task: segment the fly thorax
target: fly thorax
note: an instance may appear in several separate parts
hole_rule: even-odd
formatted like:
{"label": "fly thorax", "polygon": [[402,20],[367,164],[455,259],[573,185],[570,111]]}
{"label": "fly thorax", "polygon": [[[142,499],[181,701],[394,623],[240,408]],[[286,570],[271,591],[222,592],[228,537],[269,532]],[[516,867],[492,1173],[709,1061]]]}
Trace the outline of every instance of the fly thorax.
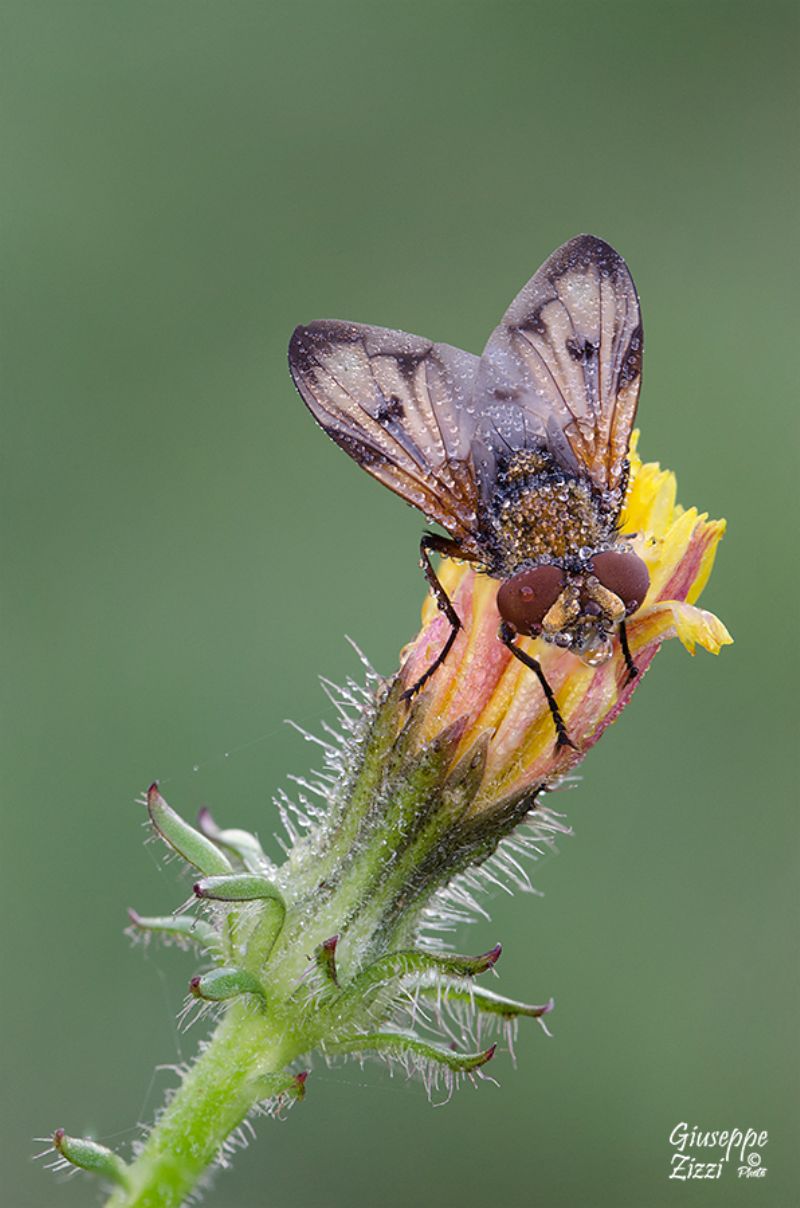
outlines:
{"label": "fly thorax", "polygon": [[528,477],[520,479],[508,479],[500,485],[492,519],[496,546],[500,561],[508,574],[525,561],[543,558],[561,559],[578,557],[582,551],[598,548],[608,539],[608,520],[601,511],[595,494],[587,482],[566,476]]}

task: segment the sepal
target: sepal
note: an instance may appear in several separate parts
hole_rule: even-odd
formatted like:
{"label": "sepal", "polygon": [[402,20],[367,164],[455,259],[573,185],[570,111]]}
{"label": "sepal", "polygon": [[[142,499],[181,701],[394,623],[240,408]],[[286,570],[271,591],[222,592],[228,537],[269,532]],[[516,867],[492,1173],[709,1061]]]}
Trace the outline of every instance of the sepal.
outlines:
{"label": "sepal", "polygon": [[222,851],[208,838],[189,824],[167,804],[158,791],[158,786],[154,782],[147,791],[147,809],[153,827],[169,846],[202,873],[210,875],[230,873],[232,869],[229,861]]}
{"label": "sepal", "polygon": [[131,922],[130,932],[156,933],[192,941],[205,950],[212,951],[220,948],[220,939],[214,928],[202,920],[187,915],[156,917],[143,917],[130,907],[127,913]]}
{"label": "sepal", "polygon": [[470,1074],[485,1064],[494,1056],[497,1046],[493,1043],[488,1049],[478,1052],[464,1053],[422,1040],[413,1033],[394,1031],[367,1033],[343,1038],[325,1045],[327,1053],[336,1054],[373,1052],[391,1056],[412,1057],[441,1066],[454,1073]]}
{"label": "sepal", "polygon": [[198,825],[203,834],[217,845],[222,847],[244,866],[247,871],[260,874],[273,866],[264,852],[256,836],[249,832],[241,829],[223,829],[219,827],[207,807],[202,807],[198,813]]}
{"label": "sepal", "polygon": [[125,1189],[129,1188],[128,1168],[125,1162],[113,1151],[87,1138],[78,1138],[67,1135],[63,1129],[58,1129],[53,1133],[52,1144],[57,1154],[69,1164],[105,1178]]}
{"label": "sepal", "polygon": [[319,945],[315,951],[314,956],[315,965],[321,976],[326,989],[333,991],[339,988],[339,984],[336,960],[336,952],[339,936],[334,935]]}
{"label": "sepal", "polygon": [[195,896],[204,901],[238,904],[258,903],[260,908],[255,918],[236,920],[233,910],[229,915],[229,928],[232,940],[237,933],[244,940],[248,962],[259,968],[268,958],[283,928],[286,915],[286,904],[280,891],[268,880],[262,876],[249,873],[234,873],[204,878],[193,886]]}
{"label": "sepal", "polygon": [[244,902],[268,899],[279,903],[285,913],[285,904],[281,893],[269,880],[262,876],[248,873],[235,873],[205,877],[193,886],[194,893],[199,899],[229,902]]}
{"label": "sepal", "polygon": [[296,1074],[278,1073],[265,1074],[258,1078],[254,1086],[262,1100],[275,1099],[283,1097],[300,1101],[305,1097],[305,1084],[308,1077],[308,1070]]}
{"label": "sepal", "polygon": [[454,982],[444,981],[436,983],[424,984],[414,988],[418,994],[427,998],[454,1003],[461,1003],[477,1012],[498,1016],[505,1020],[510,1020],[521,1017],[542,1018],[554,1009],[555,1001],[552,997],[546,1003],[537,1005],[524,1003],[502,996],[484,988],[470,987]]}
{"label": "sepal", "polygon": [[263,987],[256,977],[247,970],[233,967],[221,967],[192,978],[189,984],[190,993],[196,998],[211,1002],[223,1002],[245,994],[251,994],[265,1000],[265,995]]}
{"label": "sepal", "polygon": [[430,975],[438,977],[470,977],[481,974],[494,967],[502,952],[502,946],[498,944],[487,952],[474,957],[451,954],[434,954],[417,950],[403,950],[387,954],[369,965],[350,982],[342,997],[357,999],[366,996],[370,991],[380,989],[407,977],[424,977]]}

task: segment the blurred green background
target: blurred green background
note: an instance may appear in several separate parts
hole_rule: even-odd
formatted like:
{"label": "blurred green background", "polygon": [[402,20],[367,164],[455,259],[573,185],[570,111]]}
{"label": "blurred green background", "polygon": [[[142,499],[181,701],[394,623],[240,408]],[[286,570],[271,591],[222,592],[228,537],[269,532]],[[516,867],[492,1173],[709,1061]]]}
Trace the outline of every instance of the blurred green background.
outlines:
{"label": "blurred green background", "polygon": [[[207,1195],[211,1208],[566,1206],[785,1205],[797,1202],[796,732],[793,728],[797,571],[785,565],[795,484],[797,204],[797,6],[792,3],[174,3],[5,2],[4,21],[4,763],[3,1202],[14,1208],[68,1208],[94,1201],[84,1176],[59,1187],[31,1161],[32,1137],[60,1125],[124,1147],[152,1117],[172,1076],[153,1069],[189,1057],[200,1033],[178,1034],[174,1020],[194,965],[189,954],[128,948],[124,908],[166,913],[185,897],[188,884],[145,838],[137,795],[153,777],[184,812],[208,802],[223,822],[254,827],[275,848],[271,793],[314,755],[282,719],[316,727],[330,715],[315,678],[356,672],[346,633],[387,673],[416,624],[424,588],[415,564],[420,519],[351,463],[315,427],[288,380],[284,350],[294,324],[330,315],[404,328],[477,351],[513,294],[556,245],[583,229],[609,238],[628,259],[643,299],[647,339],[641,449],[679,472],[680,494],[731,524],[704,602],[724,616],[737,641],[717,659],[667,647],[625,716],[583,766],[583,782],[563,801],[576,832],[536,873],[544,899],[495,897],[492,920],[460,938],[471,951],[504,940],[500,991],[536,999],[555,994],[554,1039],[523,1029],[516,1071],[505,1056],[490,1071],[501,1080],[432,1110],[420,1086],[389,1079],[382,1067],[315,1068],[306,1101],[283,1125],[261,1124],[257,1141]],[[668,1181],[670,1130],[678,1123],[769,1129],[764,1180]]]}

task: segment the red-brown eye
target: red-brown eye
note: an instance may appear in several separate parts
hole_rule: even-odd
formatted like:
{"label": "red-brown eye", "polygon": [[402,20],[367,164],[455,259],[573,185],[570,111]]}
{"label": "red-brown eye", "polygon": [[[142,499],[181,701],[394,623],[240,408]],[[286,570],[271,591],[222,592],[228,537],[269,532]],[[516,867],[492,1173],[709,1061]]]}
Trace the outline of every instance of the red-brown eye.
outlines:
{"label": "red-brown eye", "polygon": [[517,632],[524,635],[535,635],[540,632],[543,618],[558,598],[564,588],[564,573],[560,567],[549,563],[520,572],[502,584],[497,595],[497,606],[502,618],[514,627]]}
{"label": "red-brown eye", "polygon": [[602,586],[616,594],[625,606],[627,614],[635,612],[643,603],[649,587],[649,571],[643,560],[631,551],[616,551],[610,550],[595,554],[592,560],[594,573]]}

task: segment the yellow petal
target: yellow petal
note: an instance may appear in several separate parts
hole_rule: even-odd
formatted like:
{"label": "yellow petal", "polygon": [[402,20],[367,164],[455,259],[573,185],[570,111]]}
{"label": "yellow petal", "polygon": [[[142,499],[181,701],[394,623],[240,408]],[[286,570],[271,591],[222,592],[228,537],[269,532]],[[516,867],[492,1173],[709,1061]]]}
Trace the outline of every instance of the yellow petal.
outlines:
{"label": "yellow petal", "polygon": [[677,485],[675,475],[670,471],[663,471],[658,463],[642,463],[637,454],[631,458],[631,483],[621,517],[621,530],[628,533],[645,533],[656,538],[664,536],[673,520],[676,506]]}
{"label": "yellow petal", "polygon": [[707,521],[703,515],[700,519],[708,536],[707,545],[703,552],[700,566],[687,596],[688,603],[693,604],[698,599],[710,576],[719,542],[726,531],[727,522],[723,519],[715,521]]}
{"label": "yellow petal", "polygon": [[723,622],[712,613],[682,601],[663,601],[643,611],[637,616],[635,626],[631,626],[632,646],[637,647],[652,641],[654,637],[676,635],[689,653],[693,655],[697,645],[716,655],[724,645],[732,644],[733,639]]}

